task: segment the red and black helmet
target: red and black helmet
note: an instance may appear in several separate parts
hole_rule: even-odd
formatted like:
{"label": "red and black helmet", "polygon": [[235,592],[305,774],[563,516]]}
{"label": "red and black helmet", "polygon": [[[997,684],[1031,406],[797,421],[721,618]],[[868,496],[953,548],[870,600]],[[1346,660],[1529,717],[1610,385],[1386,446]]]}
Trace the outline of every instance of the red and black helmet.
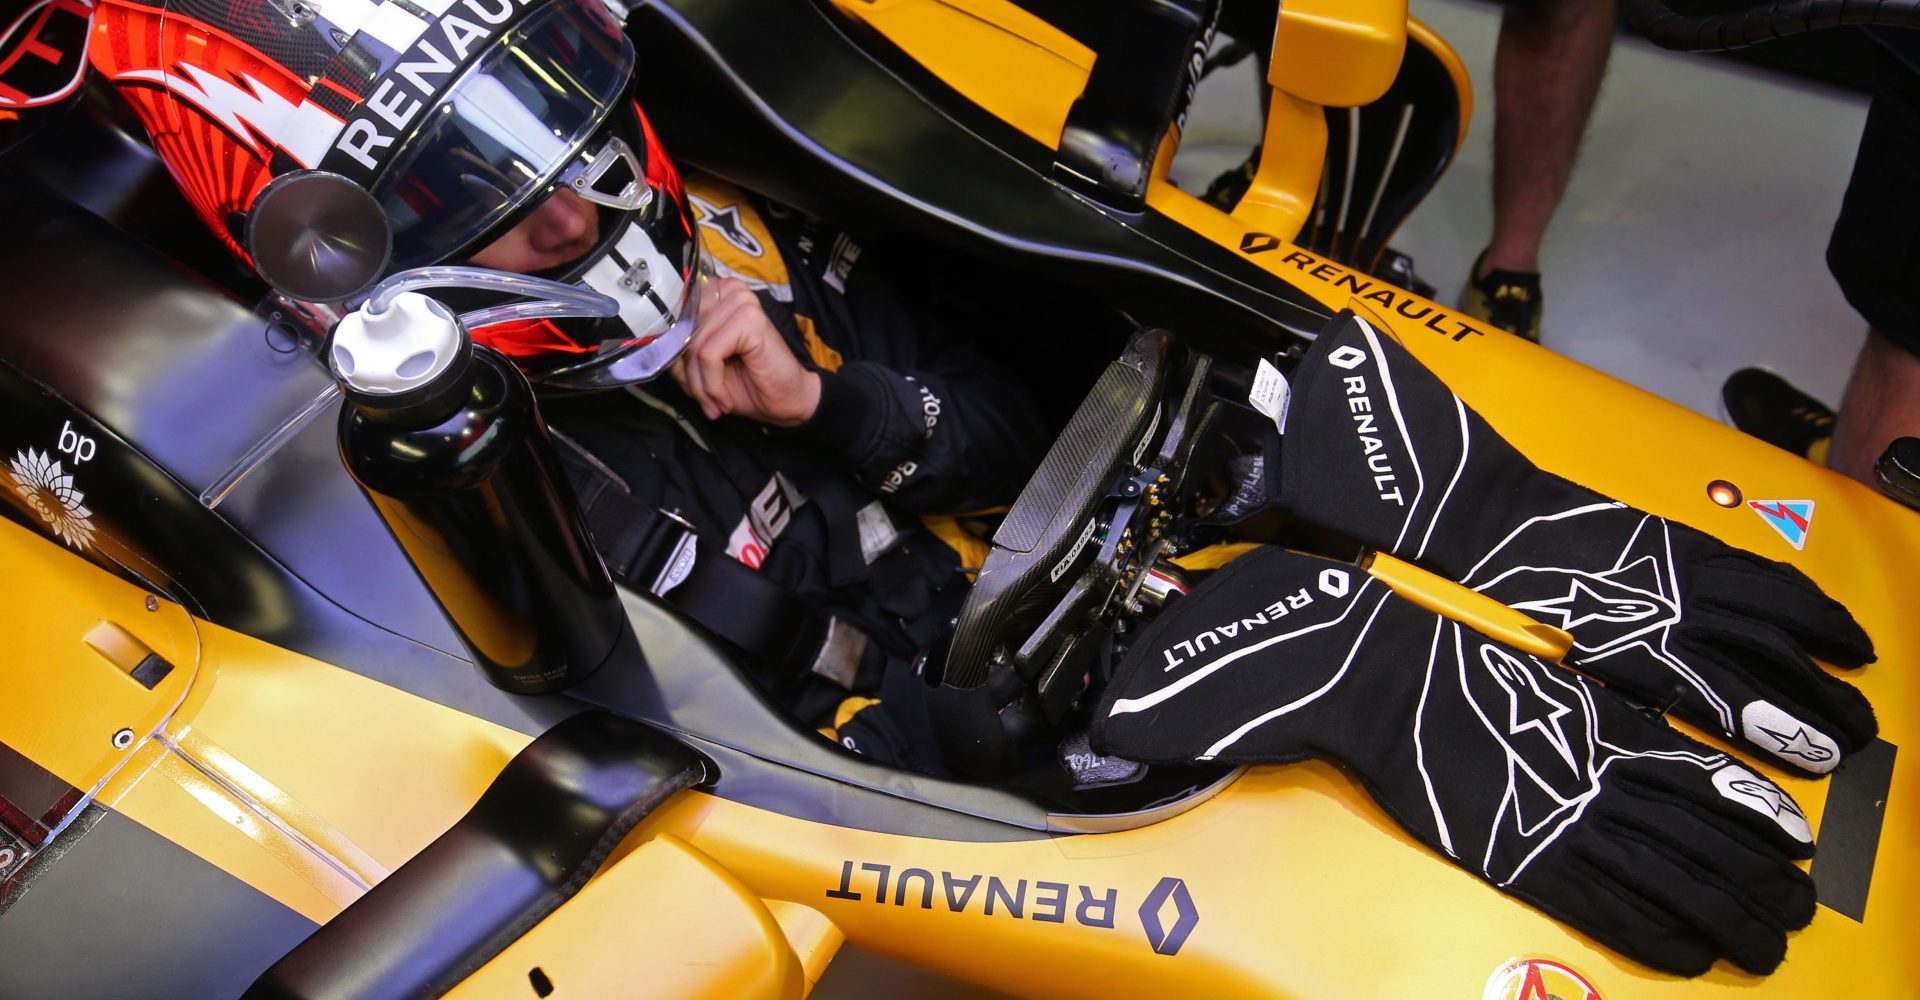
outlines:
{"label": "red and black helmet", "polygon": [[341,176],[370,193],[385,213],[391,249],[382,273],[466,260],[506,234],[562,188],[592,206],[591,250],[541,274],[611,295],[621,306],[616,319],[503,324],[474,331],[476,339],[506,351],[534,373],[590,383],[615,355],[690,322],[701,251],[679,176],[629,92],[634,49],[603,0],[101,0],[94,19],[91,60],[130,103],[150,133],[153,145],[199,215],[239,258],[255,265],[254,209],[275,181],[316,172]]}
{"label": "red and black helmet", "polygon": [[86,65],[86,44],[92,11],[91,0],[27,0],[16,13],[0,14],[0,152],[5,149],[78,96]]}

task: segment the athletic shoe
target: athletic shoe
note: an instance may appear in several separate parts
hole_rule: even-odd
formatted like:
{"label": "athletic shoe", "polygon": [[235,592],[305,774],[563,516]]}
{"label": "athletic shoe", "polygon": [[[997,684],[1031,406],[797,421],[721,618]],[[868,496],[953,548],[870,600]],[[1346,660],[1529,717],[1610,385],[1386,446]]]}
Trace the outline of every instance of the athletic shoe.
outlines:
{"label": "athletic shoe", "polygon": [[1727,421],[1740,430],[1769,443],[1819,464],[1824,464],[1831,439],[1835,417],[1833,410],[1772,372],[1757,368],[1745,368],[1733,373],[1723,385],[1721,396]]}
{"label": "athletic shoe", "polygon": [[1472,276],[1478,273],[1483,254],[1476,260],[1461,295],[1462,312],[1535,343],[1540,343],[1543,306],[1540,274],[1536,272],[1519,272],[1493,269],[1483,278],[1476,279]]}

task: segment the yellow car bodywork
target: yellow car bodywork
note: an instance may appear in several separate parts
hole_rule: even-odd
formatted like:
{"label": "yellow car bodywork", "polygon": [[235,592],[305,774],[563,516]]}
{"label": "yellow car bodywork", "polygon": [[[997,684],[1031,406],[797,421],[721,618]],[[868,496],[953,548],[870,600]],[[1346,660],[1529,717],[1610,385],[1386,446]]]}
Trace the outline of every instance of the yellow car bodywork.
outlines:
{"label": "yellow car bodywork", "polygon": [[[807,994],[843,941],[1007,994],[1035,997],[1528,997],[1539,988],[1569,999],[1578,985],[1605,997],[1913,997],[1920,970],[1907,936],[1920,920],[1916,762],[1899,754],[1870,845],[1870,893],[1855,916],[1824,906],[1775,974],[1757,979],[1723,964],[1696,980],[1655,974],[1488,887],[1401,832],[1341,771],[1322,763],[1247,769],[1192,809],[1136,829],[983,842],[908,837],[816,823],[694,791],[681,793],[637,829],[581,893],[456,989],[455,997],[526,997],[535,971],[561,996],[795,997]],[[164,594],[132,585],[14,524],[0,521],[0,603],[13,649],[1,660],[0,741],[96,799],[316,923],[326,922],[452,825],[529,738],[523,734],[193,617]],[[1874,638],[1881,661],[1850,677],[1877,707],[1887,753],[1911,743],[1920,702],[1920,628],[1904,595],[1920,551],[1920,518],[1868,489],[1440,306],[1299,249],[1291,243],[1313,198],[1324,139],[1321,105],[1370,101],[1390,82],[1408,31],[1404,3],[1288,0],[1277,39],[1266,149],[1276,152],[1235,214],[1217,211],[1166,182],[1167,145],[1147,197],[1150,208],[1240,253],[1331,308],[1365,308],[1538,465],[1802,570],[1852,610]],[[1001,0],[833,0],[843,15],[867,23],[999,119],[1051,144],[1093,62],[1086,48]],[[1555,632],[1389,560],[1374,571],[1416,597],[1551,656]],[[1720,506],[1706,488],[1721,479],[1755,500],[1814,500],[1817,513],[1798,551],[1747,505]],[[1832,786],[1749,761],[1793,793],[1819,832]],[[151,691],[129,680],[129,649],[157,652],[178,668]]]}

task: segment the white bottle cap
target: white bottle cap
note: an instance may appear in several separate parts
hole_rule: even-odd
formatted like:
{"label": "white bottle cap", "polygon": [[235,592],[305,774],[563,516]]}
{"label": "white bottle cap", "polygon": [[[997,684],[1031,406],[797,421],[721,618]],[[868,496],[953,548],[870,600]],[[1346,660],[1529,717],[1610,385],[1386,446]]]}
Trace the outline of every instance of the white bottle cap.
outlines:
{"label": "white bottle cap", "polygon": [[428,384],[447,369],[467,346],[467,340],[453,314],[436,300],[417,292],[400,292],[383,312],[369,313],[367,303],[346,316],[337,324],[330,353],[334,374],[349,390],[370,395],[398,395]]}

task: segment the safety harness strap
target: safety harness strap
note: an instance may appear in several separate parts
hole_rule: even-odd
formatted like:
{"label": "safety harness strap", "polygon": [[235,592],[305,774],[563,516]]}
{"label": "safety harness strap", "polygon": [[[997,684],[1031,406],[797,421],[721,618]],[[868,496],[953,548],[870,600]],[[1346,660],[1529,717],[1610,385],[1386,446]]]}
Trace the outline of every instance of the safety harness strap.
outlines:
{"label": "safety harness strap", "polygon": [[627,585],[650,592],[748,656],[755,666],[777,681],[815,673],[851,689],[868,636],[850,623],[822,612],[737,560],[699,534],[687,519],[636,500],[606,469],[562,449],[562,462],[572,471],[590,537],[612,574]]}

